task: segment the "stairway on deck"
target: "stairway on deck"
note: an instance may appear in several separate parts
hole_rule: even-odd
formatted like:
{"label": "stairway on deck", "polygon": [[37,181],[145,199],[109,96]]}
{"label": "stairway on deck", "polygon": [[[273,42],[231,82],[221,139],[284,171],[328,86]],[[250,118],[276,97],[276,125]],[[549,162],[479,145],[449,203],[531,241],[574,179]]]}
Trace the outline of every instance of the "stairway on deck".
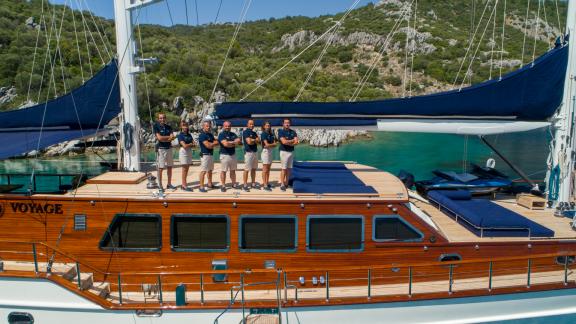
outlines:
{"label": "stairway on deck", "polygon": [[[90,272],[80,272],[80,282],[78,279],[78,275],[76,265],[73,263],[59,263],[53,262],[51,269],[51,274],[56,275],[75,284],[80,287],[81,290],[86,291],[97,296],[108,300],[110,296],[110,284],[107,282],[94,282],[94,274]],[[33,262],[22,261],[0,260],[0,272],[5,271],[36,272],[35,266]],[[38,272],[48,273],[48,262],[38,262]]]}

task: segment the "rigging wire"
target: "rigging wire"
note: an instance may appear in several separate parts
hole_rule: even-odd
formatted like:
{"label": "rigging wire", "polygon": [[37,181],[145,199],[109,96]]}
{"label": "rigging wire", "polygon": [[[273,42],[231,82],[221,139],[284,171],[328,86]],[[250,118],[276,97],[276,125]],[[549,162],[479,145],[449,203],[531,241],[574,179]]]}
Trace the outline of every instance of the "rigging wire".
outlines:
{"label": "rigging wire", "polygon": [[174,23],[171,11],[169,4],[169,1],[167,0],[165,0],[166,5],[170,21],[171,21],[171,25],[174,26]]}
{"label": "rigging wire", "polygon": [[187,25],[189,25],[189,20],[188,7],[187,0],[184,0],[185,8],[186,26]]}
{"label": "rigging wire", "polygon": [[33,77],[36,59],[37,52],[39,41],[40,35],[42,28],[44,17],[44,0],[42,0],[41,7],[41,15],[39,21],[39,27],[37,31],[37,33],[34,51],[32,65],[28,87],[27,94],[27,98],[26,102],[29,103],[30,101],[30,94]]}
{"label": "rigging wire", "polygon": [[82,8],[79,3],[78,0],[75,0],[76,4],[81,15],[82,21],[82,25],[84,33],[84,36],[87,53],[87,60],[89,65],[90,73],[90,78],[94,75],[91,60],[91,55],[90,48],[88,40],[88,35],[84,21],[83,13],[82,12]]}
{"label": "rigging wire", "polygon": [[349,100],[350,103],[356,100],[363,89],[369,78],[374,69],[376,68],[377,64],[381,59],[385,50],[387,49],[392,39],[396,34],[401,23],[404,19],[408,11],[411,7],[415,0],[411,2],[406,4],[403,8],[393,26],[386,37],[380,50],[375,58],[373,59],[369,68],[361,79],[359,83]]}
{"label": "rigging wire", "polygon": [[[85,30],[87,30],[93,45],[95,47],[99,57],[102,63],[102,65],[105,65],[106,63],[99,48],[92,32],[90,28],[84,15],[84,10],[80,10],[81,15]],[[78,2],[80,0],[75,0]],[[88,43],[87,41],[87,45],[88,47]]]}
{"label": "rigging wire", "polygon": [[403,91],[402,98],[406,97],[407,82],[408,74],[408,53],[410,34],[411,34],[410,25],[412,18],[411,16],[412,12],[410,12],[406,20],[407,24],[406,30],[405,49],[404,65],[403,84]]}
{"label": "rigging wire", "polygon": [[527,2],[527,6],[525,18],[524,30],[523,37],[523,41],[521,57],[521,64],[524,65],[524,60],[525,50],[526,40],[528,32],[528,21],[530,6],[531,1],[529,0]]}
{"label": "rigging wire", "polygon": [[252,0],[245,0],[234,32],[229,44],[228,48],[221,66],[208,101],[209,104],[212,103],[218,84],[228,58],[238,36],[238,34],[245,20],[248,11],[251,5]]}
{"label": "rigging wire", "polygon": [[220,0],[219,3],[216,15],[214,20],[214,24],[215,22],[216,24],[219,17],[220,11],[222,6],[223,0]]}
{"label": "rigging wire", "polygon": [[413,77],[414,59],[417,43],[417,16],[418,4],[418,0],[415,0],[414,5],[414,17],[413,30],[414,28],[413,34],[413,38],[411,56],[410,78],[409,87],[409,97],[412,97],[412,87]]}
{"label": "rigging wire", "polygon": [[309,83],[315,71],[320,64],[323,58],[332,42],[333,39],[341,27],[343,22],[360,1],[361,0],[355,0],[353,4],[349,7],[342,17],[338,21],[338,27],[334,29],[322,50],[320,54],[316,60],[312,68],[308,74],[296,97],[292,101],[297,102],[303,93],[305,88]]}
{"label": "rigging wire", "polygon": [[89,6],[87,1],[85,0],[81,0],[85,4],[90,16],[94,26],[95,27],[99,37],[100,37],[101,41],[108,56],[109,60],[111,60],[113,56],[113,55],[110,54],[110,51],[107,44],[105,40],[106,39],[110,45],[111,48],[112,46],[110,42],[107,38],[105,32],[105,30],[102,24],[102,20],[99,20],[100,24],[100,28],[99,28],[95,18],[90,7]]}
{"label": "rigging wire", "polygon": [[502,29],[501,42],[500,59],[499,76],[499,80],[501,80],[502,79],[503,63],[504,45],[505,35],[506,17],[507,5],[507,0],[504,0],[503,16]]}
{"label": "rigging wire", "polygon": [[[474,39],[476,38],[476,35],[480,27],[485,14],[488,7],[492,0],[488,0],[486,3],[483,11],[477,26],[476,27],[467,49],[465,55],[462,59],[461,65],[460,66],[453,83],[452,87],[455,87],[456,84],[461,71],[468,57],[468,55],[474,43]],[[465,79],[469,71],[466,71],[466,75],[464,75],[463,79]]]}
{"label": "rigging wire", "polygon": [[538,38],[539,29],[540,21],[540,17],[541,1],[543,0],[538,0],[538,7],[536,20],[535,24],[534,41],[532,57],[532,65],[534,64],[536,49],[537,42]]}
{"label": "rigging wire", "polygon": [[[499,0],[496,0],[496,2],[489,17],[485,27],[482,34],[475,51],[471,59],[467,69],[467,74],[470,73],[471,75],[471,69],[477,54],[481,46],[487,29],[493,17],[495,20],[495,13],[498,1]],[[464,77],[459,88],[460,90],[463,88],[464,84],[466,78]]]}
{"label": "rigging wire", "polygon": [[[73,10],[72,11],[72,17],[74,30],[76,43],[77,47],[78,56],[80,68],[82,83],[86,82],[85,81],[84,73],[83,68],[83,64],[81,56],[80,46],[78,36],[75,18],[75,14]],[[71,7],[72,9],[72,5],[71,3]]]}
{"label": "rigging wire", "polygon": [[563,33],[560,17],[559,11],[558,0],[555,0],[555,5],[557,21],[558,26],[560,33]]}
{"label": "rigging wire", "polygon": [[195,9],[196,17],[197,25],[200,25],[199,19],[199,15],[198,6],[197,0],[194,0],[195,5]]}
{"label": "rigging wire", "polygon": [[[46,27],[47,28],[45,34],[46,42],[47,46],[46,51],[44,56],[44,60],[41,77],[40,80],[40,84],[38,90],[36,102],[40,102],[41,92],[44,83],[44,79],[46,71],[46,67],[48,63],[48,59],[51,55],[51,47],[52,33],[54,29],[54,24],[53,24],[55,12],[55,10],[53,7],[52,12],[52,17],[50,20],[50,28]],[[50,79],[46,82],[50,83]],[[46,24],[48,25],[48,23],[46,20]]]}
{"label": "rigging wire", "polygon": [[494,54],[494,50],[496,42],[495,34],[496,28],[496,20],[498,19],[494,19],[493,22],[492,38],[491,39],[490,63],[489,78],[491,81],[492,77],[492,73],[494,65],[494,59],[493,61]]}

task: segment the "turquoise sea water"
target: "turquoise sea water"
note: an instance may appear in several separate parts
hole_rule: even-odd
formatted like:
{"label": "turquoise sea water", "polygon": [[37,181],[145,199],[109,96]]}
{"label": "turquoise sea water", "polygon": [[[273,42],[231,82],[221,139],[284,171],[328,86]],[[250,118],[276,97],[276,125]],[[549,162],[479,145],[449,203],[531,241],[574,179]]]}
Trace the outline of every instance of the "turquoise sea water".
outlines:
{"label": "turquoise sea water", "polygon": [[[379,133],[371,133],[372,140],[358,139],[336,147],[321,148],[302,145],[296,148],[296,157],[300,160],[312,160],[353,161],[395,173],[403,169],[413,173],[417,179],[431,178],[431,171],[435,169],[462,171],[466,162],[484,165],[487,158],[495,158],[497,162],[496,167],[516,179],[517,175],[474,135],[468,137],[456,135],[408,133]],[[494,144],[513,162],[532,178],[540,180],[544,179],[548,152],[548,134],[545,129],[526,133],[492,136],[488,139]],[[98,164],[102,159],[93,156],[80,156],[76,157],[44,159],[19,159],[0,161],[0,173],[29,173],[33,171],[38,174],[49,173],[78,173],[83,172],[91,174],[102,172],[106,169]],[[153,153],[146,153],[145,160],[153,160]],[[116,155],[110,155],[105,158],[114,159]],[[275,152],[277,160],[279,154]]]}

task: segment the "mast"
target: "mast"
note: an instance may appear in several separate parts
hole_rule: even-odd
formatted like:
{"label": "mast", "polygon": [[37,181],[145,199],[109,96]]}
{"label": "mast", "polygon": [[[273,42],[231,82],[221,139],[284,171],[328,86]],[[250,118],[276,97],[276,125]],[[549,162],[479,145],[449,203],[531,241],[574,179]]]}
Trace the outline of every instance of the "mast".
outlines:
{"label": "mast", "polygon": [[163,0],[114,0],[116,40],[119,80],[122,109],[120,135],[121,145],[123,157],[123,169],[129,171],[140,171],[140,143],[139,139],[140,123],[138,116],[138,106],[136,92],[136,74],[142,71],[140,67],[135,65],[136,46],[133,35],[134,27],[133,29],[132,12],[138,9]]}
{"label": "mast", "polygon": [[[575,123],[575,119],[576,105],[575,107],[576,91],[575,77],[576,69],[576,1],[570,0],[568,6],[566,28],[566,34],[570,35],[568,44],[569,48],[569,55],[566,75],[565,79],[563,100],[554,121],[555,134],[553,142],[553,148],[549,159],[551,168],[548,173],[547,184],[548,200],[554,201],[555,206],[560,202],[567,202],[571,201],[574,194],[573,190],[575,181],[574,170],[574,155],[576,151],[576,142],[574,139],[576,135]],[[550,196],[552,192],[557,192],[557,197]]]}

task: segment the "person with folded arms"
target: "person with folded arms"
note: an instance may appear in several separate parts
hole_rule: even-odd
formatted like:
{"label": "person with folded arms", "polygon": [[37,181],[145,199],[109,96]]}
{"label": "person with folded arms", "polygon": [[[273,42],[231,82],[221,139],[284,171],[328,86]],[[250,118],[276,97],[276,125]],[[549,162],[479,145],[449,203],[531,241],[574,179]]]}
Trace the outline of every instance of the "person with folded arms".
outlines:
{"label": "person with folded arms", "polygon": [[[215,138],[211,131],[211,121],[204,121],[203,124],[202,131],[200,132],[198,140],[200,149],[201,162],[199,179],[200,185],[199,192],[207,192],[207,188],[214,188],[212,178],[214,166],[213,154],[214,148],[220,144]],[[209,184],[206,188],[204,180],[206,176]]]}

